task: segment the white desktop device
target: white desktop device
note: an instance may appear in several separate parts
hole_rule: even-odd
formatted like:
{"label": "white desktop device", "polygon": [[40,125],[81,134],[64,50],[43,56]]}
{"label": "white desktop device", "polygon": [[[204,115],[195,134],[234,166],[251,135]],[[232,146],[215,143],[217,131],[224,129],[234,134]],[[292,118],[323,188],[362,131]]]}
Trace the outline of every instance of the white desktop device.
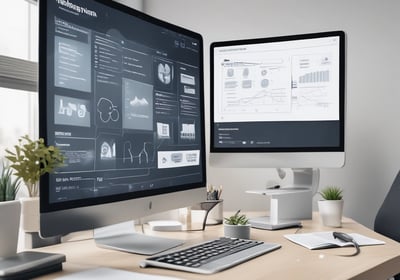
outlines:
{"label": "white desktop device", "polygon": [[256,217],[248,220],[252,227],[256,228],[272,230],[290,227],[296,227],[301,226],[301,220],[310,219],[312,218],[312,200],[313,194],[311,188],[305,186],[302,188],[298,187],[294,188],[287,187],[275,190],[250,190],[245,193],[263,195],[269,197],[270,203],[269,216]]}

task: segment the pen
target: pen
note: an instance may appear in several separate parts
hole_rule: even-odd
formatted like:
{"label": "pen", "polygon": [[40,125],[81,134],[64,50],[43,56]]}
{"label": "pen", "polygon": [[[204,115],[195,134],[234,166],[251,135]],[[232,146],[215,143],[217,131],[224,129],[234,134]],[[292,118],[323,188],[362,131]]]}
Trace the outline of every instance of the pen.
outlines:
{"label": "pen", "polygon": [[214,185],[207,185],[207,200],[220,200],[222,192],[222,186],[221,184],[218,188],[213,186]]}

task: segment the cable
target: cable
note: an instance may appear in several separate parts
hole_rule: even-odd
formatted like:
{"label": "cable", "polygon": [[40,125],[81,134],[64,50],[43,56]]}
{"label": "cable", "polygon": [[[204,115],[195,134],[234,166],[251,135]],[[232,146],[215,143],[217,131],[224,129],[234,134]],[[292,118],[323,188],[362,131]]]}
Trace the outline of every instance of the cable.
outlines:
{"label": "cable", "polygon": [[357,251],[352,254],[348,255],[339,255],[342,256],[349,257],[358,255],[360,252],[360,247],[358,243],[354,240],[354,238],[347,234],[342,232],[333,232],[333,237],[343,241],[352,243],[352,244],[356,250]]}

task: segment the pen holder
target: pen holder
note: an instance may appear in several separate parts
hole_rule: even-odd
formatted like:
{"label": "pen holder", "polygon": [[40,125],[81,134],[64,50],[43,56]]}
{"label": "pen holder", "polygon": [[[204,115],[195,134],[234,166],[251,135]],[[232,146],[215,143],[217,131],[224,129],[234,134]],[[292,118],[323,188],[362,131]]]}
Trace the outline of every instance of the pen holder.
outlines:
{"label": "pen holder", "polygon": [[223,222],[223,200],[218,200],[220,201],[216,206],[211,209],[209,213],[206,221],[206,225],[215,225],[222,224]]}
{"label": "pen holder", "polygon": [[189,231],[199,231],[204,230],[207,223],[207,220],[209,216],[210,211],[216,206],[222,202],[222,200],[207,200],[198,203],[190,207],[190,213],[188,213],[190,216],[190,222],[191,223],[187,222],[184,228],[184,230]]}

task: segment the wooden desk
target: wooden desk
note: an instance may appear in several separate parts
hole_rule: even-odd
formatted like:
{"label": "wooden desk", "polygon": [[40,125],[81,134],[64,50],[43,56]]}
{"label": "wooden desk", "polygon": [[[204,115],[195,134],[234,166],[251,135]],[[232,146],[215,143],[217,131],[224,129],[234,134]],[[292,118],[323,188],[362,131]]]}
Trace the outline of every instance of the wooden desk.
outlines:
{"label": "wooden desk", "polygon": [[[337,255],[353,253],[354,248],[348,248],[317,250],[310,250],[286,240],[282,235],[296,232],[295,228],[273,231],[251,229],[251,238],[281,244],[282,248],[222,272],[211,275],[202,275],[155,268],[139,268],[139,263],[146,257],[138,255],[98,248],[93,240],[75,241],[47,247],[40,248],[39,251],[67,254],[67,262],[63,264],[63,271],[45,276],[39,279],[52,279],[59,276],[95,267],[103,266],[158,275],[173,276],[185,279],[238,279],[238,276],[244,276],[248,279],[348,279],[387,279],[391,276],[400,272],[400,244],[377,233],[347,218],[343,218],[343,227],[338,230],[349,233],[354,232],[385,241],[385,245],[361,247],[361,253],[354,257],[345,257]],[[187,245],[209,239],[215,238],[223,235],[223,226],[207,226],[204,232],[149,233],[152,234],[187,239]],[[304,221],[300,232],[329,231],[336,230],[321,225],[316,214],[312,220]]]}

